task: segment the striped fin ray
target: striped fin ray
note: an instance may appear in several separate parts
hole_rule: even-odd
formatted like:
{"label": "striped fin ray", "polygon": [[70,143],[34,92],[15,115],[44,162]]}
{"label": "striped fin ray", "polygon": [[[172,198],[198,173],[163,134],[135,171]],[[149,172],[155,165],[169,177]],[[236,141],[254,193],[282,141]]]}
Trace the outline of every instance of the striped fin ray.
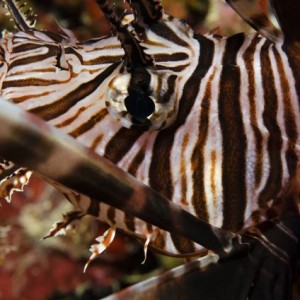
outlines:
{"label": "striped fin ray", "polygon": [[[73,211],[63,215],[63,219],[53,224],[51,230],[50,228],[49,232],[42,238],[45,239],[62,235],[66,235],[67,231],[76,229],[77,224],[85,215],[81,208],[79,211]],[[91,255],[84,267],[83,272],[85,273],[89,265],[95,258],[106,250],[110,245],[113,241],[116,233],[116,227],[111,227],[100,236],[96,238],[97,243],[92,245],[91,245],[90,249]],[[80,196],[73,192],[69,192],[69,195],[66,194],[66,188],[64,188],[51,180],[46,180],[48,181],[58,188],[58,190],[63,191],[67,199],[70,199],[70,195],[74,196],[78,199]],[[94,206],[100,204],[95,201]],[[89,211],[89,214],[93,214],[95,212]],[[78,206],[78,203],[75,204]]]}
{"label": "striped fin ray", "polygon": [[[28,6],[26,2],[22,0],[3,0],[3,1],[5,5],[8,9],[10,13],[13,18],[15,23],[19,30],[24,31],[29,31],[33,29],[35,25],[36,22],[35,17],[36,17],[33,13],[32,9]],[[24,12],[22,11],[25,10]]]}
{"label": "striped fin ray", "polygon": [[106,250],[113,241],[116,233],[116,229],[113,227],[111,227],[100,236],[97,239],[96,237],[96,241],[99,243],[93,245],[90,247],[90,251],[92,254],[88,260],[84,267],[84,273],[89,265],[95,258]]}
{"label": "striped fin ray", "polygon": [[[116,227],[117,229],[137,238],[144,244],[145,260],[147,255],[148,246],[164,254],[180,256],[187,255],[192,256],[204,251],[204,248],[200,245],[189,242],[186,246],[179,245],[178,250],[173,244],[171,234],[154,226],[119,209],[114,208],[101,201],[94,199],[82,194],[79,194],[68,188],[46,177],[45,180],[58,189],[75,208],[76,210],[68,213],[63,216],[63,219],[55,223],[50,230],[43,238],[47,238],[59,235],[65,235],[66,231],[75,227],[76,227],[76,223],[86,215],[89,215],[107,224],[112,228]],[[180,241],[179,237],[176,238]]]}
{"label": "striped fin ray", "polygon": [[76,223],[82,219],[84,215],[82,212],[74,211],[73,211],[63,215],[63,219],[54,223],[49,231],[42,239],[46,239],[52,237],[63,235],[65,235],[68,230],[76,228]]}
{"label": "striped fin ray", "polygon": [[282,33],[272,24],[267,15],[263,11],[259,0],[251,1],[253,0],[225,0],[246,22],[263,36],[273,42],[278,42],[282,41]]}

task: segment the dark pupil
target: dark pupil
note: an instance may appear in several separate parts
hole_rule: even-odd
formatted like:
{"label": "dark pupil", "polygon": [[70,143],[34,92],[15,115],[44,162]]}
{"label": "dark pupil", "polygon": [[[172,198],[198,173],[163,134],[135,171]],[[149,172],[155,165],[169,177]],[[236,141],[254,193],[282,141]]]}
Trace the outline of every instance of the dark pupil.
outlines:
{"label": "dark pupil", "polygon": [[125,98],[125,105],[127,110],[131,116],[137,119],[141,119],[145,118],[149,116],[153,113],[155,109],[155,105],[153,101],[150,97],[143,93],[138,91],[131,91],[128,97]]}

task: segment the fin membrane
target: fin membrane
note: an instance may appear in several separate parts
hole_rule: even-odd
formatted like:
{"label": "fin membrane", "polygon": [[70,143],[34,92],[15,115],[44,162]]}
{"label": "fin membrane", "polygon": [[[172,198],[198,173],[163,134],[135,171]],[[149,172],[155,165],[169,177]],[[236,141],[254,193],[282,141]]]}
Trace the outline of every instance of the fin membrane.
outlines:
{"label": "fin membrane", "polygon": [[92,254],[85,265],[84,270],[84,274],[86,270],[91,261],[95,259],[95,258],[106,250],[113,241],[116,233],[116,228],[114,227],[110,227],[107,231],[103,232],[105,233],[97,238],[96,237],[97,244],[93,244],[90,248],[90,251]]}
{"label": "fin membrane", "polygon": [[[275,43],[281,41],[283,38],[281,31],[276,28],[269,19],[267,15],[263,11],[259,0],[226,0],[227,3],[236,11],[238,15],[259,33],[266,38],[271,41]],[[283,0],[278,0],[281,1]]]}
{"label": "fin membrane", "polygon": [[16,191],[23,191],[25,185],[27,185],[31,176],[32,172],[25,168],[21,168],[17,166],[16,166],[11,162],[7,161],[3,159],[0,159],[0,197],[5,198],[7,202],[11,201],[12,194]]}

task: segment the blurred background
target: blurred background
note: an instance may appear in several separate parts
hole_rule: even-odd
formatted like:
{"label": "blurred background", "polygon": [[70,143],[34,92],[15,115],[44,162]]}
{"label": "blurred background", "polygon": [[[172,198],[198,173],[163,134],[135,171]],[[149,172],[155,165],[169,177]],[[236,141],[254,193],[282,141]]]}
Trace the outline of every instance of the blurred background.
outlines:
{"label": "blurred background", "polygon": [[[33,10],[37,15],[37,27],[41,29],[46,29],[52,31],[57,31],[57,22],[73,31],[80,40],[84,40],[93,37],[101,36],[109,32],[109,27],[102,13],[97,6],[94,0],[30,0],[29,3]],[[204,32],[214,29],[218,27],[222,34],[230,34],[242,31],[248,31],[249,27],[229,8],[223,0],[162,0],[166,13],[185,20],[193,27],[195,31]],[[13,24],[9,22],[9,18],[1,17],[0,24],[2,29],[13,29]],[[115,0],[116,5],[122,12],[124,8],[124,0]],[[266,3],[268,1],[264,0],[260,2]]]}
{"label": "blurred background", "polygon": [[[33,177],[24,193],[15,193],[11,204],[7,204],[2,198],[0,210],[0,300],[41,300],[46,299],[50,300],[59,299],[69,300],[78,299],[98,299],[129,285],[143,280],[184,262],[183,260],[161,256],[150,251],[145,264],[140,264],[143,260],[143,248],[140,243],[120,233],[107,251],[90,264],[85,275],[82,268],[90,255],[89,250],[90,245],[94,243],[94,239],[106,230],[106,226],[91,218],[87,217],[82,220],[74,232],[69,232],[66,236],[40,240],[48,231],[53,223],[61,219],[63,214],[71,210],[70,204],[58,193],[40,179]],[[30,4],[37,15],[37,28],[51,31],[58,32],[57,21],[63,26],[73,31],[79,40],[85,40],[109,33],[109,26],[94,0],[30,0]],[[237,32],[244,31],[249,32],[250,28],[221,0],[164,0],[163,3],[166,13],[185,20],[191,25],[196,32],[203,33],[213,30],[224,35],[230,35]],[[13,24],[4,15],[6,11],[1,7],[0,12],[0,23],[1,29],[14,30]],[[116,0],[117,7],[122,9],[123,1]]]}

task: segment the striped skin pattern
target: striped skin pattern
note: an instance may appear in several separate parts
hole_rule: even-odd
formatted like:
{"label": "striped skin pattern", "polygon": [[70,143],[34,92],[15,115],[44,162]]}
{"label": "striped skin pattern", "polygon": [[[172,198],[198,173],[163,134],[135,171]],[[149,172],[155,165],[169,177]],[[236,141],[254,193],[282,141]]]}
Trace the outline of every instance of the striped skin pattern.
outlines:
{"label": "striped skin pattern", "polygon": [[[299,136],[300,129],[299,102],[299,59],[296,55],[298,47],[292,39],[287,44],[276,31],[267,29],[268,36],[238,34],[228,38],[210,34],[197,36],[185,22],[160,13],[161,9],[157,1],[131,1],[135,18],[125,17],[126,25],[119,25],[107,1],[96,1],[107,16],[117,36],[106,37],[78,43],[72,36],[43,32],[28,28],[5,36],[1,41],[0,51],[1,67],[1,96],[44,119],[117,165],[192,214],[213,225],[236,232],[245,226],[248,219],[255,222],[260,220],[252,217],[272,206],[272,200],[285,196],[296,179],[300,149]],[[169,255],[190,255],[201,250],[201,246],[181,237],[168,233],[105,204],[100,204],[87,197],[59,187],[81,213],[77,215],[91,214],[110,225],[149,242],[151,246]],[[145,125],[132,117],[127,111],[123,101],[128,95],[134,72],[139,69],[147,70],[148,89],[155,108]],[[55,234],[73,219],[67,219],[49,234]],[[134,46],[126,44],[126,33],[134,42]],[[133,66],[135,56],[139,58],[138,66]],[[270,36],[277,36],[271,42]],[[152,5],[152,13],[147,9]]]}

